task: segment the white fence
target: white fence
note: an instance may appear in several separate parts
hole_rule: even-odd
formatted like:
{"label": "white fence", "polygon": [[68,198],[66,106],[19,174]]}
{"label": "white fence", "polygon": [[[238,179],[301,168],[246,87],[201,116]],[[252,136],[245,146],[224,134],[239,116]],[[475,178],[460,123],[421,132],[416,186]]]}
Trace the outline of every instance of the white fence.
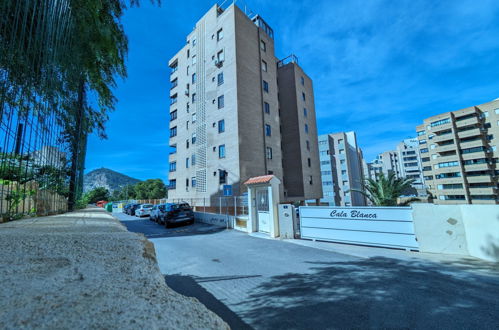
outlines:
{"label": "white fence", "polygon": [[418,250],[419,248],[415,235],[411,209],[410,207],[334,207],[306,206],[300,208],[300,228],[301,238],[346,243]]}

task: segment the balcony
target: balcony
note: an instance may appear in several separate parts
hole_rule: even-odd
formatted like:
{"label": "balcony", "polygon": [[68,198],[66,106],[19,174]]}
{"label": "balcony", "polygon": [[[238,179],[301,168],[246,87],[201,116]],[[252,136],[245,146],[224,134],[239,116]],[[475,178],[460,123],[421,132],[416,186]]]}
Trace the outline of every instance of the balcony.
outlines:
{"label": "balcony", "polygon": [[432,150],[439,153],[446,152],[454,150],[456,150],[456,145],[454,144],[450,144],[448,145],[440,146],[436,146],[436,148]]}
{"label": "balcony", "polygon": [[473,171],[489,170],[489,165],[486,163],[480,163],[482,164],[478,164],[464,165],[464,168],[466,172]]}
{"label": "balcony", "polygon": [[457,121],[456,122],[456,126],[459,127],[463,127],[471,125],[478,124],[479,122],[478,116],[477,118],[475,115],[475,117],[463,120]]}
{"label": "balcony", "polygon": [[435,143],[440,143],[440,142],[454,139],[454,134],[450,133],[446,134],[440,135],[439,136],[435,136],[431,141]]}
{"label": "balcony", "polygon": [[476,140],[465,142],[461,142],[460,144],[460,148],[462,149],[476,147],[485,146],[483,140],[479,139],[477,140]]}
{"label": "balcony", "polygon": [[497,194],[497,190],[493,187],[470,187],[469,190],[471,195],[495,195]]}
{"label": "balcony", "polygon": [[461,155],[463,160],[467,160],[483,158],[487,158],[487,153],[484,151],[479,151],[471,153],[466,153]]}
{"label": "balcony", "polygon": [[468,183],[492,183],[492,178],[490,175],[486,174],[483,175],[477,176],[467,176],[466,180],[467,178]]}
{"label": "balcony", "polygon": [[459,132],[458,133],[458,137],[461,138],[471,137],[474,136],[478,136],[482,134],[481,130],[479,128],[476,128],[468,130]]}

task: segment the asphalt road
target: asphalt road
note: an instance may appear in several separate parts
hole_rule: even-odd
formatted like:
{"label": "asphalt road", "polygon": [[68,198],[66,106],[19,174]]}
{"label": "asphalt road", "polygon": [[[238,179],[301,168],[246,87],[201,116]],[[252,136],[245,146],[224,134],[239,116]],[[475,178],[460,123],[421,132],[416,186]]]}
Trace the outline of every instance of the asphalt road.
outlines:
{"label": "asphalt road", "polygon": [[168,229],[151,222],[145,218],[141,219],[119,215],[130,231],[144,233],[155,245],[159,265],[167,283],[171,288],[182,294],[195,297],[228,322],[233,329],[253,328],[258,329],[341,329],[349,328],[464,329],[499,329],[499,273],[480,274],[450,265],[410,258],[405,259],[384,257],[362,258],[280,241],[255,237],[232,230],[225,230],[203,224],[196,224]]}

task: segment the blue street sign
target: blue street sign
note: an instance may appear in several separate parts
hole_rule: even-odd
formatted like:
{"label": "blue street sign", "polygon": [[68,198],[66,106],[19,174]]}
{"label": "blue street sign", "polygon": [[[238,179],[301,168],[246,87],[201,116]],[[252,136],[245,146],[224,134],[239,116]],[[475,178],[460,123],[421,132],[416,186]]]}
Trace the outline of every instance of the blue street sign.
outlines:
{"label": "blue street sign", "polygon": [[226,196],[232,196],[232,185],[223,185],[223,195]]}

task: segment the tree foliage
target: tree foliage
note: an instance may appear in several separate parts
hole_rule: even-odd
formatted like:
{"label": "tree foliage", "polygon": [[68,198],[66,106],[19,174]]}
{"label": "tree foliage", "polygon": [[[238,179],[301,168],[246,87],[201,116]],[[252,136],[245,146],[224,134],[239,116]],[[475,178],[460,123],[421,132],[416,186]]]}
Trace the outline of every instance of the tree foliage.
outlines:
{"label": "tree foliage", "polygon": [[411,184],[415,181],[412,179],[397,178],[393,172],[390,172],[387,178],[383,173],[378,174],[377,180],[369,178],[365,180],[362,190],[355,189],[351,189],[351,191],[355,191],[360,193],[367,197],[375,206],[400,206],[409,204],[411,202],[419,199],[412,199],[398,205],[398,198],[402,196],[403,192],[411,188]]}
{"label": "tree foliage", "polygon": [[111,198],[112,201],[135,199],[158,199],[167,198],[167,187],[161,179],[149,179],[144,181],[136,183],[135,185],[129,185],[125,186],[118,190],[113,191]]}
{"label": "tree foliage", "polygon": [[90,191],[85,194],[84,198],[86,202],[92,204],[102,200],[107,201],[108,201],[110,197],[109,192],[106,188],[102,187],[96,187]]}

